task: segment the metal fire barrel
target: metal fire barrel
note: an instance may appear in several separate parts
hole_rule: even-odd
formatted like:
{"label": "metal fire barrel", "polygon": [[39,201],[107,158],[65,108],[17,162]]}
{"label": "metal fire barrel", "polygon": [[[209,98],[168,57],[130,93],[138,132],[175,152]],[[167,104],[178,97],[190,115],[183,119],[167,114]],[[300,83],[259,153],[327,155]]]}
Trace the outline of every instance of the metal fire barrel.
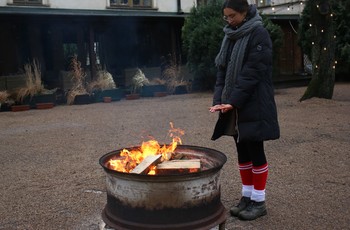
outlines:
{"label": "metal fire barrel", "polygon": [[200,159],[203,166],[201,172],[189,173],[184,173],[173,175],[145,175],[117,172],[106,167],[106,162],[114,156],[119,155],[121,150],[117,150],[106,154],[100,158],[99,162],[107,174],[106,179],[107,203],[102,213],[102,218],[107,225],[115,229],[144,230],[158,230],[162,229],[173,230],[179,230],[210,229],[226,221],[226,210],[221,202],[220,179],[220,171],[227,159],[224,154],[216,150],[197,146],[179,145],[175,151],[191,158]]}

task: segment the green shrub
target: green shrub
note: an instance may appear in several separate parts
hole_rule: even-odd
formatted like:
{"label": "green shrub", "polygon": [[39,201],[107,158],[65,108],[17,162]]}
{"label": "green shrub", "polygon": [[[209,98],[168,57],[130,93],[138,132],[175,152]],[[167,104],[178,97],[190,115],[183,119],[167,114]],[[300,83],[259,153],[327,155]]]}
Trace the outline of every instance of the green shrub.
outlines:
{"label": "green shrub", "polygon": [[[224,38],[223,28],[226,23],[222,19],[222,0],[212,0],[207,4],[192,8],[189,16],[185,20],[182,32],[183,49],[187,58],[187,65],[189,69],[194,75],[193,90],[203,90],[212,89],[215,83],[216,69],[214,61],[216,56],[220,49],[222,39]],[[263,17],[263,21],[270,34],[274,46],[274,50],[278,50],[282,46],[283,37],[281,28],[277,25],[273,24],[267,17]]]}

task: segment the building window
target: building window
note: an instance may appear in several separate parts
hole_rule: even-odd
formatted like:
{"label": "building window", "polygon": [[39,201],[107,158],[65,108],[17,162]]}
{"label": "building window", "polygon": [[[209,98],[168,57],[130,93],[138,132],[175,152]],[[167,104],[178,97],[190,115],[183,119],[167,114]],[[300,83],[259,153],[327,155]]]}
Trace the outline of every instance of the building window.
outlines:
{"label": "building window", "polygon": [[149,8],[152,7],[152,0],[110,0],[110,6],[113,7],[145,7]]}
{"label": "building window", "polygon": [[272,4],[270,3],[274,3],[270,0],[256,0],[256,4],[258,7],[271,6]]}
{"label": "building window", "polygon": [[41,0],[13,0],[13,4],[29,5],[42,5],[43,3],[43,1]]}
{"label": "building window", "polygon": [[207,5],[208,4],[208,0],[197,0],[197,4],[198,6]]}

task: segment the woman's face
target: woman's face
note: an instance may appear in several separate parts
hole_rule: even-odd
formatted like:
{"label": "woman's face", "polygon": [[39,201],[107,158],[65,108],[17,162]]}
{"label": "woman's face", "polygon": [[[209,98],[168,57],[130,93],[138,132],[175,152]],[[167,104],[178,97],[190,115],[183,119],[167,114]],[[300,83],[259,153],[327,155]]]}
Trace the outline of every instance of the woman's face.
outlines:
{"label": "woman's face", "polygon": [[246,16],[246,12],[242,13],[236,11],[230,8],[224,8],[223,12],[224,16],[224,20],[227,21],[230,26],[235,27],[241,24],[245,18]]}

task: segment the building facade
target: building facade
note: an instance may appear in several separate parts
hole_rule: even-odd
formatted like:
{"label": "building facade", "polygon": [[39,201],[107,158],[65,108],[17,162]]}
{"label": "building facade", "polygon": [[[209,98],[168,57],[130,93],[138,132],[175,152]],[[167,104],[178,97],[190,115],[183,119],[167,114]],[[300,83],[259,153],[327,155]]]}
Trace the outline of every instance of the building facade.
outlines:
{"label": "building facade", "polygon": [[[111,72],[118,86],[127,86],[128,80],[125,74],[125,70],[131,68],[160,67],[162,58],[171,55],[180,65],[184,62],[181,49],[181,30],[186,16],[193,6],[207,4],[210,0],[88,0],[81,1],[62,0],[0,0],[0,76],[14,75],[21,71],[23,65],[37,58],[41,66],[43,81],[49,87],[62,87],[61,71],[69,71],[71,56],[76,54],[84,69],[94,78],[97,68],[104,68]],[[269,16],[273,21],[281,26],[284,33],[284,45],[278,54],[277,75],[296,75],[303,71],[303,55],[297,43],[297,32],[298,20],[302,11],[304,1],[270,0],[248,0],[252,4],[256,4],[262,13]],[[0,90],[6,87],[0,85]]]}
{"label": "building facade", "polygon": [[126,68],[160,66],[161,57],[170,54],[181,61],[181,29],[183,25],[185,16],[196,3],[196,1],[180,0],[88,0],[81,1],[60,0],[0,0],[0,76],[16,74],[27,63],[34,59],[38,60],[42,69],[43,81],[50,87],[60,87],[60,72],[69,70],[70,58],[76,53],[83,68],[90,72],[93,79],[97,67],[105,68],[110,71],[122,87],[125,83],[123,72]]}

